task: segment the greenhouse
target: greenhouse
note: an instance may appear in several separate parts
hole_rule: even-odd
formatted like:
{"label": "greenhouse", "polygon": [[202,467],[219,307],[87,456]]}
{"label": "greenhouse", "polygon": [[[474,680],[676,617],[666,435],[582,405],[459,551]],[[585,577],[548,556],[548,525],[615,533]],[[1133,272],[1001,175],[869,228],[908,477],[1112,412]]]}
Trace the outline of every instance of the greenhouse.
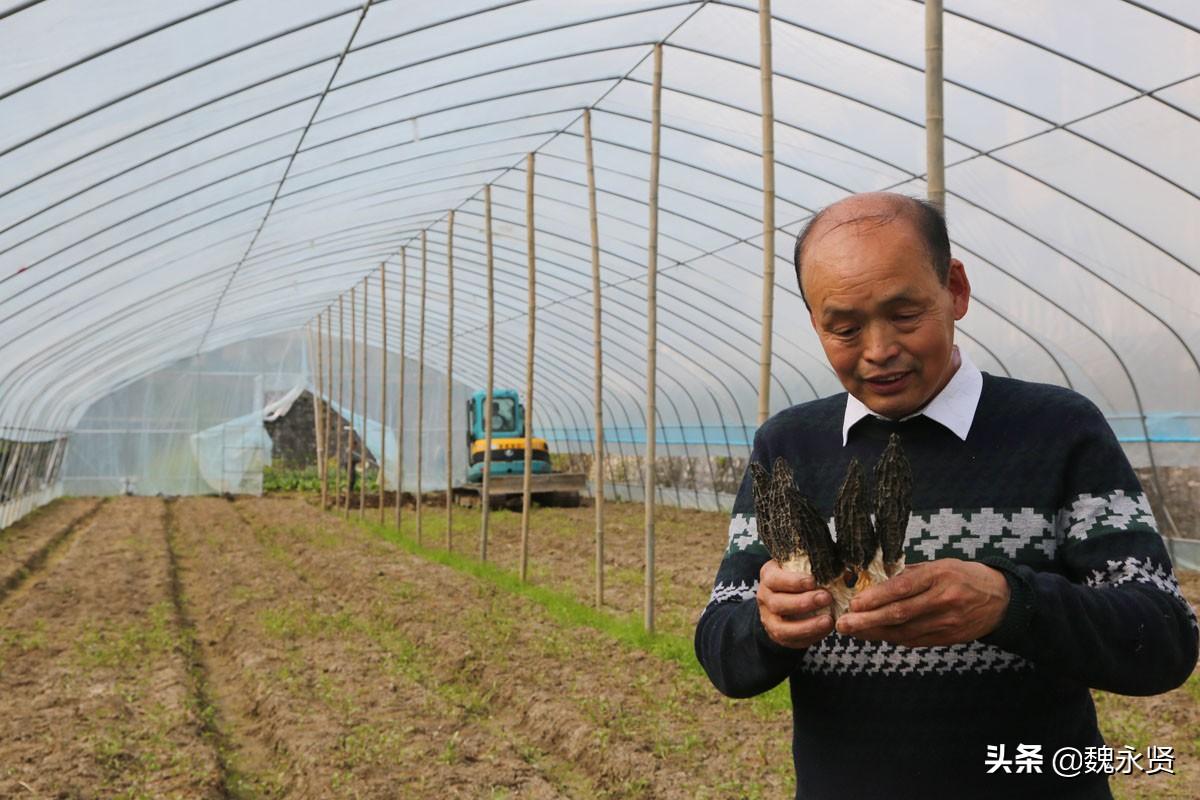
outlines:
{"label": "greenhouse", "polygon": [[[1098,408],[1142,486],[1142,504],[1193,604],[1200,595],[1200,158],[1200,6],[1186,0],[847,0],[458,0],[177,0],[173,3],[0,0],[0,374],[0,690],[11,725],[1,727],[0,790],[158,796],[787,796],[796,791],[787,692],[736,705],[719,700],[687,648],[733,530],[758,430],[780,412],[846,391],[798,284],[796,238],[821,210],[854,194],[890,191],[944,211],[952,254],[969,276],[970,312],[953,324],[954,344],[983,374],[1070,389]],[[179,723],[120,721],[47,740],[68,718],[20,716],[22,683],[36,673],[140,687],[146,663],[180,696]],[[1175,745],[1180,773],[1113,778],[1120,797],[1200,795],[1193,728],[1200,713],[1195,677],[1176,695],[1184,722],[1168,723],[1091,682],[1105,740],[1113,747]],[[521,605],[501,613],[474,594],[461,601],[468,622],[482,601],[500,621],[455,640],[437,625],[459,608],[431,588],[466,577]],[[504,685],[516,668],[478,659],[509,620],[533,621],[503,647],[529,648],[537,676],[524,688]],[[618,672],[641,675],[643,695],[596,670],[609,651],[589,638],[563,660],[533,643],[579,634],[614,637]],[[646,685],[674,686],[671,703],[704,703],[707,728],[656,707]],[[427,604],[426,617],[397,623],[380,609],[382,596]],[[601,687],[581,706],[551,695],[570,674]],[[763,718],[768,731],[706,759],[724,727],[746,731]],[[109,720],[107,707],[84,691],[74,713]],[[370,660],[329,656],[343,646],[391,665],[377,674]],[[400,578],[426,569],[450,576],[409,586]],[[623,730],[613,716],[622,704],[642,709]],[[385,715],[376,700],[422,696]],[[750,758],[766,764],[751,778],[733,766]],[[99,621],[68,597],[111,610]]]}

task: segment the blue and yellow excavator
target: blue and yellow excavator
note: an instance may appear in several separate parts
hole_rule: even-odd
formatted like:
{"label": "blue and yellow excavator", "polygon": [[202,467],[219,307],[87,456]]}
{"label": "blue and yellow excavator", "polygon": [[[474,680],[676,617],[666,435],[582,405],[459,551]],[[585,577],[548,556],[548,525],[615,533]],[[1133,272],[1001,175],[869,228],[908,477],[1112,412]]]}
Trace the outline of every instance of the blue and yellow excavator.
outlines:
{"label": "blue and yellow excavator", "polygon": [[[520,505],[523,488],[526,422],[525,408],[516,389],[494,389],[490,412],[492,423],[492,450],[488,485],[493,507]],[[553,471],[548,444],[544,438],[531,437],[531,492],[533,499],[543,505],[575,507],[581,504],[581,493],[586,486],[586,475],[582,473],[557,473]],[[481,390],[473,393],[467,404],[467,430],[468,464],[465,484],[459,487],[457,493],[477,496],[481,494],[486,445],[486,392]]]}

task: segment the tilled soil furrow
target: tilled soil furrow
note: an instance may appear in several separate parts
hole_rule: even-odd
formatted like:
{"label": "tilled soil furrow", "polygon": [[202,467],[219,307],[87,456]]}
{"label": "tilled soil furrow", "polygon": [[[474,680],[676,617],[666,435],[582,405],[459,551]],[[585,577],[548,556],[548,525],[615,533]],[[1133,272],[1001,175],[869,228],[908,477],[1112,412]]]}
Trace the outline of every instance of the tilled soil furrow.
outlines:
{"label": "tilled soil furrow", "polygon": [[12,595],[40,569],[45,566],[51,554],[64,543],[71,534],[85,525],[98,511],[105,501],[92,499],[71,498],[57,501],[0,533],[0,603]]}
{"label": "tilled soil furrow", "polygon": [[[542,607],[444,567],[418,559],[306,504],[250,499],[239,501],[256,530],[270,535],[288,554],[292,564],[314,584],[325,575],[324,594],[348,609],[366,609],[398,585],[404,588],[406,602],[390,610],[389,625],[414,644],[444,684],[478,688],[492,714],[545,752],[583,772],[601,794],[609,796],[678,798],[743,796],[758,793],[783,797],[791,788],[790,715],[783,713],[765,715],[748,704],[734,704],[719,698],[703,678],[647,654],[621,646],[591,628],[567,628],[551,619]],[[746,764],[753,764],[757,780],[747,778]]]}
{"label": "tilled soil furrow", "polygon": [[221,796],[217,765],[189,697],[186,672],[179,652],[180,640],[169,597],[161,501],[141,498],[118,498],[108,503],[70,538],[55,558],[0,610],[0,794],[82,798],[128,796],[199,798]]}
{"label": "tilled soil furrow", "polygon": [[215,706],[232,750],[229,760],[235,791],[262,796],[321,797],[337,794],[367,797],[563,797],[556,785],[571,785],[574,775],[561,776],[533,749],[521,751],[486,718],[486,708],[474,690],[447,684],[427,667],[416,645],[392,626],[387,612],[395,605],[404,605],[406,588],[394,584],[373,594],[369,603],[348,605],[335,587],[340,579],[332,565],[305,561],[304,542],[248,525],[231,504],[217,499],[197,498],[180,501],[176,542],[180,576]]}
{"label": "tilled soil furrow", "polygon": [[180,637],[179,649],[187,676],[192,706],[198,711],[198,720],[205,739],[212,744],[218,771],[217,785],[221,796],[225,798],[237,796],[234,775],[229,759],[233,748],[223,730],[211,697],[207,666],[203,660],[196,638],[195,625],[191,620],[183,590],[175,541],[177,522],[174,511],[176,499],[171,497],[165,504],[163,510],[163,525],[167,554],[168,586],[176,623]]}

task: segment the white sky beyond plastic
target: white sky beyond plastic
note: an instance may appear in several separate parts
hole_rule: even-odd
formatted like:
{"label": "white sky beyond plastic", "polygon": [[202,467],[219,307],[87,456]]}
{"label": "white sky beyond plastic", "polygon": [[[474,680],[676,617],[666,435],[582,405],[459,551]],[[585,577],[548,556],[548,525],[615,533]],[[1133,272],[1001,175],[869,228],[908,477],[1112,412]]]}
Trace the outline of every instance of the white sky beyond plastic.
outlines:
{"label": "white sky beyond plastic", "polygon": [[[244,340],[296,332],[371,271],[369,339],[379,345],[378,269],[387,263],[389,348],[399,349],[401,249],[408,250],[407,356],[417,357],[421,230],[429,230],[427,366],[444,371],[446,356],[446,216],[455,208],[455,382],[468,388],[485,385],[482,186],[493,184],[498,300],[497,386],[522,387],[525,352],[525,155],[536,150],[538,320],[536,400],[548,439],[586,438],[591,418],[591,295],[581,111],[592,107],[604,282],[605,412],[616,436],[643,431],[651,48],[665,39],[659,269],[659,415],[664,441],[741,441],[754,421],[762,270],[761,133],[757,2],[432,2],[409,0],[357,3],[248,0],[186,2],[0,2],[0,436],[21,439],[72,429],[93,402],[167,365]],[[958,339],[984,371],[1071,386],[1095,400],[1127,441],[1154,440],[1161,460],[1194,463],[1200,423],[1200,4],[1186,0],[1134,3],[1111,0],[946,1],[945,16],[947,209],[954,252],[966,265],[975,300]],[[789,263],[794,235],[810,213],[849,192],[888,189],[924,196],[924,6],[911,0],[820,3],[774,1],[778,252],[772,410],[841,390],[808,324]]]}

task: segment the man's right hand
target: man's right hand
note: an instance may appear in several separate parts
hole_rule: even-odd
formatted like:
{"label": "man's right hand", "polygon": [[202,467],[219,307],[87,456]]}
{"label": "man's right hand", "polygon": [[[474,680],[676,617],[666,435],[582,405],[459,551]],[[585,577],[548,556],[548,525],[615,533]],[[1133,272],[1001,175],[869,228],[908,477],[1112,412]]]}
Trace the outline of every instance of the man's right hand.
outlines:
{"label": "man's right hand", "polygon": [[[759,584],[756,597],[761,621],[769,637],[777,643],[786,647],[800,649],[815,643],[830,633],[834,627],[832,616],[827,610],[833,600],[828,592],[818,588],[812,576],[783,570],[776,560],[772,559],[764,564],[760,571]],[[805,616],[814,611],[820,611],[814,616]]]}

